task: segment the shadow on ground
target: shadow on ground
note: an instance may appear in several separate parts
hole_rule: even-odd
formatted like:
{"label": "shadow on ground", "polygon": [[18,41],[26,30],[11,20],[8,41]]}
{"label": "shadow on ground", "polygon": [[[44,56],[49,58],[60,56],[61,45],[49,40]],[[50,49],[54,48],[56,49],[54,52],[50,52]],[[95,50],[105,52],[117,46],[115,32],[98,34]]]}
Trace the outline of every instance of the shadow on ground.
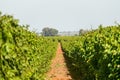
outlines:
{"label": "shadow on ground", "polygon": [[[84,62],[81,60],[81,61],[74,61],[74,64],[72,62],[73,62],[73,60],[64,55],[65,61],[66,62],[66,65],[70,73],[71,77],[72,77],[72,80],[95,80],[95,77],[93,71],[90,69],[89,65],[86,62]],[[75,66],[77,64],[78,66]],[[75,65],[74,64],[75,64]],[[74,65],[74,66],[73,65]]]}
{"label": "shadow on ground", "polygon": [[65,60],[66,64],[67,67],[69,71],[72,78],[72,80],[81,80],[80,77],[81,79],[80,73],[76,71],[78,70],[74,69],[72,63],[71,65],[71,60],[66,56],[64,55]]}

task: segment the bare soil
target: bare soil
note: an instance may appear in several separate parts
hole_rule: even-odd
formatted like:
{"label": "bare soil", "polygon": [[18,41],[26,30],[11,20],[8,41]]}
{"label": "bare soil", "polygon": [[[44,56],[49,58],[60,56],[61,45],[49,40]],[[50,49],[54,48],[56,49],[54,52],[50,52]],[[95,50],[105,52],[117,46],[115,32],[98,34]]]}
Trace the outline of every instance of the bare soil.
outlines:
{"label": "bare soil", "polygon": [[70,77],[70,72],[69,72],[67,67],[66,64],[65,60],[62,49],[61,50],[61,46],[59,42],[58,47],[56,53],[56,55],[54,59],[52,61],[50,70],[47,74],[47,79],[45,80],[72,80],[71,75]]}

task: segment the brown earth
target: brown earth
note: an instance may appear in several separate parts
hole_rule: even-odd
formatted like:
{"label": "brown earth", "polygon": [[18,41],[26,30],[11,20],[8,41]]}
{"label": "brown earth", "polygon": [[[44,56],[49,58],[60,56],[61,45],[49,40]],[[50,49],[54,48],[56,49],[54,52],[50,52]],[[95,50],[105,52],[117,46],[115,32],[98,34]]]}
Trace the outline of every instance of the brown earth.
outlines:
{"label": "brown earth", "polygon": [[58,46],[55,58],[52,60],[51,67],[50,71],[47,73],[47,79],[45,80],[72,80],[72,79],[66,65],[65,59],[63,55],[63,51],[62,51],[60,43],[59,42]]}

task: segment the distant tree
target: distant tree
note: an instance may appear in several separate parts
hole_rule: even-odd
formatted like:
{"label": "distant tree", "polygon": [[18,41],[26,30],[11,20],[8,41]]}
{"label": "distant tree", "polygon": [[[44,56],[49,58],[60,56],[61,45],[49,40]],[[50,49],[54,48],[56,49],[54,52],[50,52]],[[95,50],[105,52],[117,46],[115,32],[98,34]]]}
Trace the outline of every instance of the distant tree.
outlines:
{"label": "distant tree", "polygon": [[84,34],[84,30],[82,29],[79,30],[79,35],[80,35]]}
{"label": "distant tree", "polygon": [[79,31],[79,35],[82,35],[90,31],[86,30],[80,29]]}
{"label": "distant tree", "polygon": [[58,30],[57,30],[53,28],[50,28],[46,27],[42,29],[42,35],[45,36],[56,36],[58,34]]}
{"label": "distant tree", "polygon": [[0,12],[0,17],[2,14],[2,12]]}
{"label": "distant tree", "polygon": [[78,36],[78,34],[74,34],[74,36]]}

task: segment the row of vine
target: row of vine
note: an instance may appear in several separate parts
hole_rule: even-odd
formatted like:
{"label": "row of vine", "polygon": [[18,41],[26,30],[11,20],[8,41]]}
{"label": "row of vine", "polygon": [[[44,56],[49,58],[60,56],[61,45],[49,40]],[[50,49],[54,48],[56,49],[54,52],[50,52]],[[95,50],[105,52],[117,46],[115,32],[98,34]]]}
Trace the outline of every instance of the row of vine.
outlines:
{"label": "row of vine", "polygon": [[72,67],[71,67],[79,76],[80,80],[120,80],[120,25],[116,25],[114,26],[110,26],[103,28],[103,26],[99,26],[99,29],[94,30],[87,33],[81,36],[77,37],[63,37],[61,40],[63,50],[65,53],[65,55],[72,64]]}
{"label": "row of vine", "polygon": [[55,54],[56,49],[57,45],[57,41],[53,40],[52,38],[48,38],[42,37],[38,35],[34,32],[30,32],[27,27],[29,26],[25,25],[27,26],[21,25],[19,25],[18,20],[13,18],[13,16],[9,15],[4,15],[0,14],[0,80],[40,80],[44,79],[45,75],[45,74],[49,68],[50,63],[52,58]]}

